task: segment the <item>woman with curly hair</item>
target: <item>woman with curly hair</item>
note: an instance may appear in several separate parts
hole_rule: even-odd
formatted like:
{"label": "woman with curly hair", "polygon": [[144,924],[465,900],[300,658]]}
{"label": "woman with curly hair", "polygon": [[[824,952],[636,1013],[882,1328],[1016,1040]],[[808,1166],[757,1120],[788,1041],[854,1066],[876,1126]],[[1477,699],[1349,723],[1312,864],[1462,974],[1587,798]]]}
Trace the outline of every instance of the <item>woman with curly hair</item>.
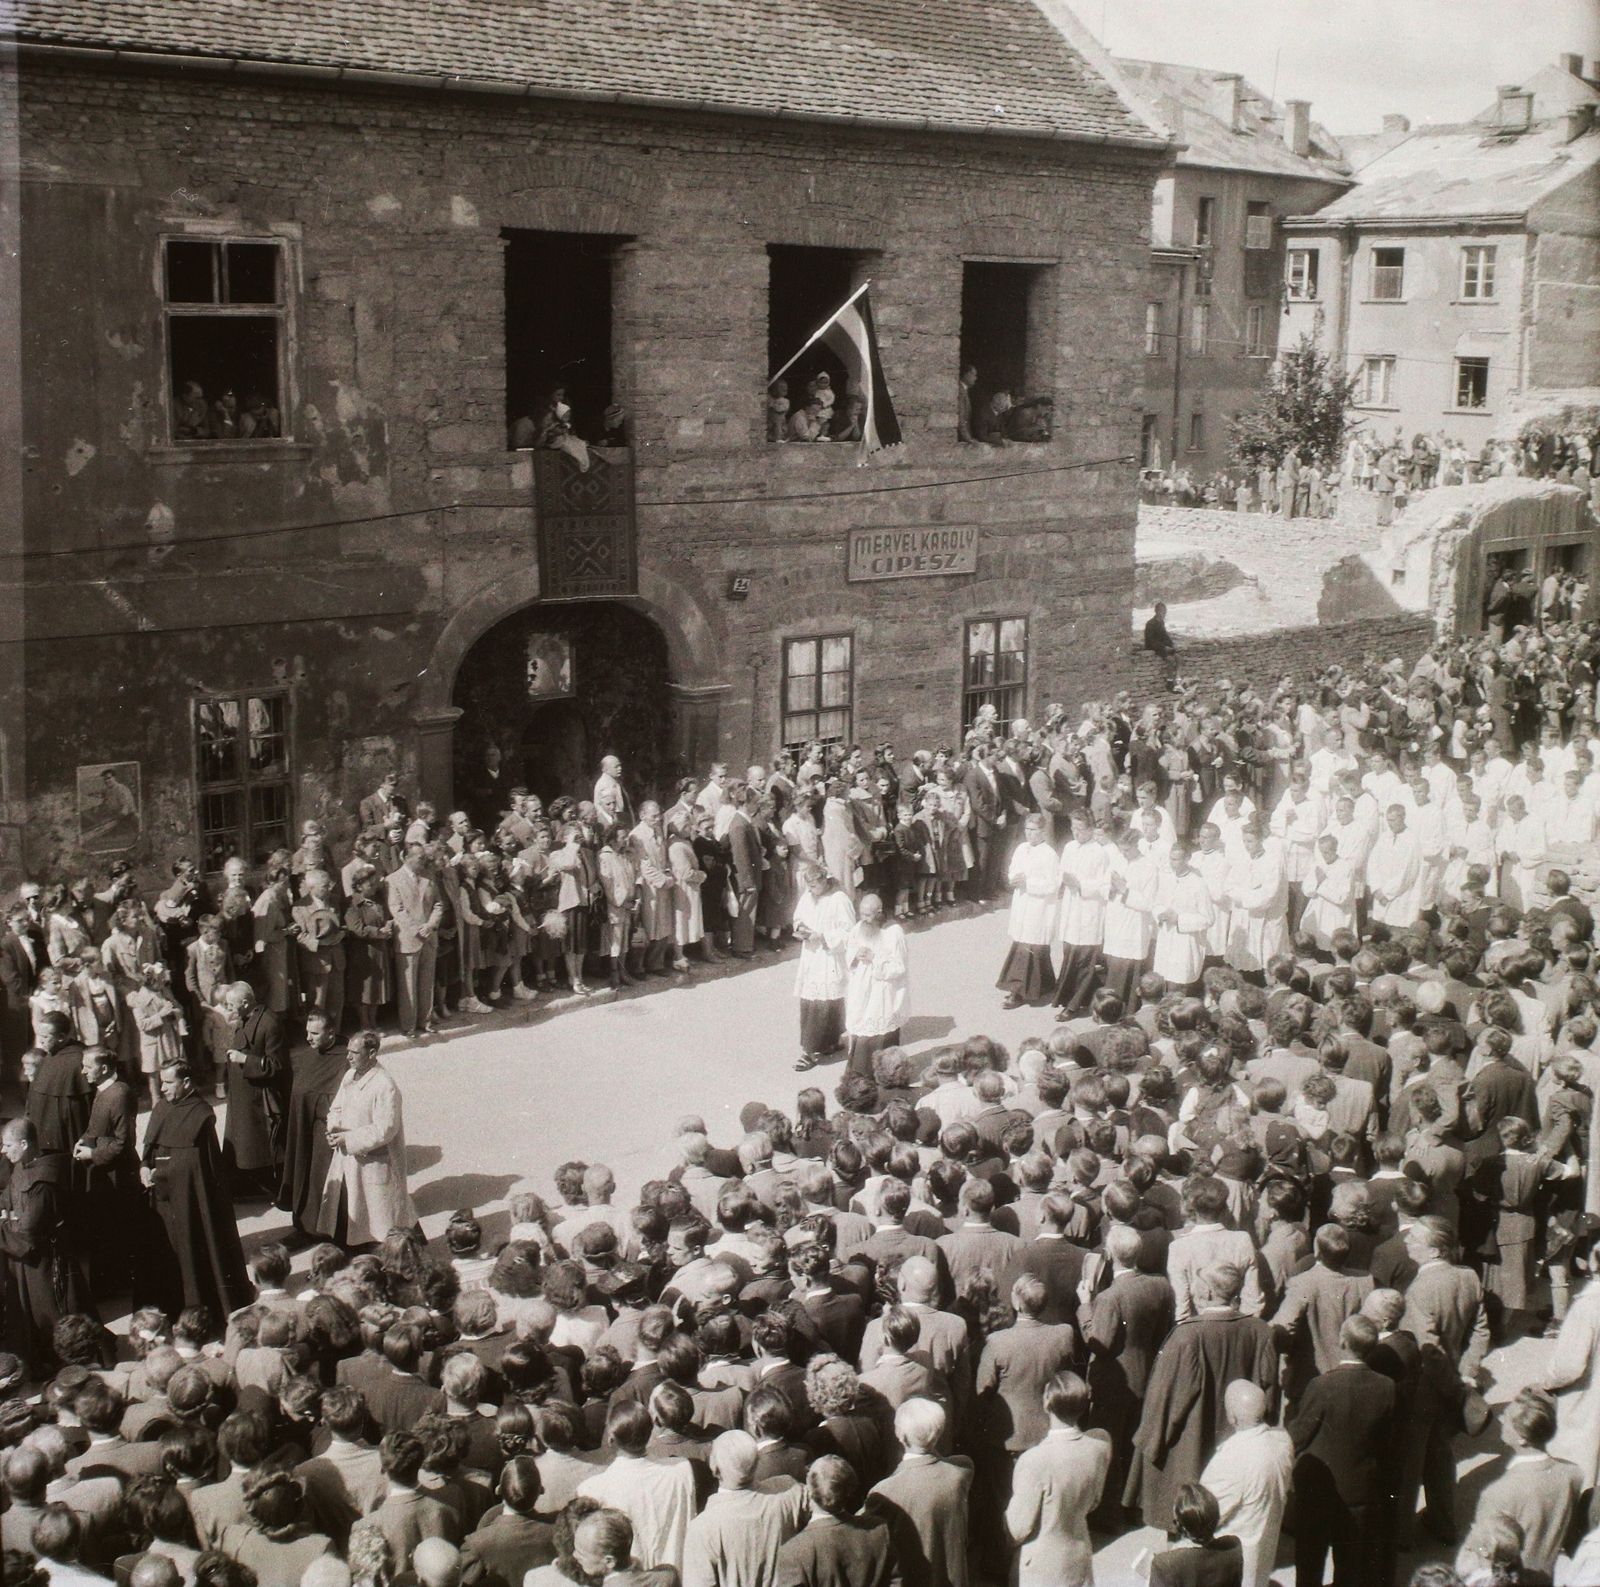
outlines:
{"label": "woman with curly hair", "polygon": [[393,1554],[385,1534],[372,1522],[361,1522],[352,1528],[347,1553],[347,1561],[352,1575],[352,1587],[391,1587],[395,1574]]}
{"label": "woman with curly hair", "polygon": [[305,1496],[303,1484],[289,1472],[255,1470],[244,1476],[243,1499],[246,1520],[224,1528],[218,1547],[233,1560],[253,1571],[260,1587],[299,1587],[301,1577],[313,1560],[334,1551],[332,1540],[322,1533],[312,1531],[300,1520]]}
{"label": "woman with curly hair", "polygon": [[892,1409],[878,1392],[862,1384],[855,1370],[837,1355],[822,1352],[812,1357],[805,1372],[805,1390],[808,1403],[821,1422],[805,1437],[811,1459],[831,1454],[847,1460],[866,1489],[888,1474],[893,1465]]}

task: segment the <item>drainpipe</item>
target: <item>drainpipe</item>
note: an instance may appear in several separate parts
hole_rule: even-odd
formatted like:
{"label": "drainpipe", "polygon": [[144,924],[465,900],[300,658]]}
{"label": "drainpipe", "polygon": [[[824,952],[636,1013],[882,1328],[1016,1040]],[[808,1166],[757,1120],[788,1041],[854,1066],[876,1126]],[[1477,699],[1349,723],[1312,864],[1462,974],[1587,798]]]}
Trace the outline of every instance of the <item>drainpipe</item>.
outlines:
{"label": "drainpipe", "polygon": [[1179,264],[1174,345],[1171,423],[1171,449],[1169,459],[1169,471],[1175,471],[1179,446],[1181,387],[1181,370],[1184,340],[1184,307],[1186,292],[1187,262]]}

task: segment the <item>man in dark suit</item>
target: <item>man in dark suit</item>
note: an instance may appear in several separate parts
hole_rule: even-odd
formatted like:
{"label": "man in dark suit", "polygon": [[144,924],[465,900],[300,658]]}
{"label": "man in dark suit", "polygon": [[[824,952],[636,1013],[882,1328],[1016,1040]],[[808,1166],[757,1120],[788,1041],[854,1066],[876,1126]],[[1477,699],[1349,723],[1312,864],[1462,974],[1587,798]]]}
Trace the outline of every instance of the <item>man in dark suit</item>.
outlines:
{"label": "man in dark suit", "polygon": [[1120,1519],[1123,1489],[1131,1463],[1134,1437],[1141,1420],[1146,1390],[1158,1353],[1174,1325],[1175,1298],[1167,1278],[1140,1270],[1143,1236],[1130,1225],[1112,1224],[1105,1236],[1106,1256],[1112,1268],[1112,1282],[1079,1312],[1090,1360],[1087,1373],[1093,1410],[1089,1424],[1110,1433],[1114,1453],[1103,1492],[1103,1509],[1111,1519]]}
{"label": "man in dark suit", "polygon": [[1297,1583],[1321,1583],[1329,1549],[1334,1555],[1335,1587],[1375,1587],[1393,1493],[1393,1469],[1390,1455],[1395,1429],[1395,1383],[1366,1364],[1378,1343],[1378,1326],[1360,1315],[1348,1318],[1340,1332],[1340,1361],[1333,1369],[1312,1380],[1287,1428],[1295,1447],[1296,1540],[1295,1555]]}
{"label": "man in dark suit", "polygon": [[1066,1230],[1075,1210],[1073,1202],[1064,1194],[1049,1194],[1039,1204],[1039,1224],[1037,1236],[1016,1253],[1004,1283],[1005,1291],[1024,1273],[1039,1279],[1045,1287],[1046,1299],[1038,1320],[1047,1323],[1077,1322],[1079,1305],[1078,1288],[1085,1264],[1085,1250],[1066,1239]]}
{"label": "man in dark suit", "polygon": [[19,903],[8,912],[4,931],[0,935],[0,989],[4,995],[4,1015],[0,1030],[0,1055],[14,1065],[32,1044],[29,997],[37,981],[38,973],[46,961],[43,939],[26,906]]}
{"label": "man in dark suit", "polygon": [[731,923],[731,951],[734,957],[751,958],[755,945],[755,916],[765,862],[761,842],[750,817],[759,804],[759,798],[739,782],[730,787],[730,797],[736,804],[725,838],[730,857],[730,883],[738,902],[738,912]]}
{"label": "man in dark suit", "polygon": [[961,780],[971,807],[971,831],[975,852],[973,888],[978,901],[987,901],[997,894],[1006,860],[1006,839],[1009,831],[1006,801],[993,765],[993,750],[989,745],[980,744],[973,747],[970,762]]}
{"label": "man in dark suit", "polygon": [[408,1431],[423,1414],[446,1409],[445,1395],[439,1390],[431,1387],[416,1373],[423,1351],[423,1336],[419,1327],[410,1323],[397,1323],[384,1334],[383,1354],[390,1368],[388,1376],[377,1376],[366,1390],[368,1408],[374,1422],[384,1433]]}
{"label": "man in dark suit", "polygon": [[859,1513],[860,1482],[852,1466],[840,1456],[824,1455],[813,1462],[805,1479],[812,1517],[806,1528],[783,1544],[778,1555],[777,1580],[799,1587],[887,1587],[895,1569],[889,1527],[878,1518]]}
{"label": "man in dark suit", "polygon": [[542,1486],[535,1460],[519,1455],[508,1462],[501,1474],[498,1489],[502,1504],[500,1515],[486,1521],[464,1541],[462,1551],[469,1575],[472,1561],[481,1567],[484,1587],[519,1587],[527,1571],[555,1560],[554,1525],[534,1517]]}
{"label": "man in dark suit", "polygon": [[887,1522],[898,1564],[897,1579],[909,1587],[968,1587],[969,1506],[974,1473],[972,1461],[964,1456],[944,1458],[935,1453],[945,1435],[946,1412],[931,1401],[912,1398],[903,1403],[895,1413],[894,1431],[905,1453],[897,1469],[873,1487],[866,1501],[867,1514]]}
{"label": "man in dark suit", "polygon": [[281,1018],[274,1010],[258,1004],[254,991],[246,982],[230,985],[225,998],[230,1027],[226,1068],[227,1113],[224,1140],[224,1153],[234,1173],[263,1183],[269,1196],[277,1194],[285,1147],[286,1123],[292,1075]]}
{"label": "man in dark suit", "polygon": [[360,827],[361,833],[380,832],[386,827],[390,814],[397,809],[395,794],[397,779],[396,773],[390,772],[385,774],[374,793],[361,800],[359,807]]}
{"label": "man in dark suit", "polygon": [[91,1285],[97,1299],[124,1292],[130,1282],[139,1283],[139,1251],[144,1235],[135,1224],[143,1203],[136,1138],[137,1102],[131,1087],[117,1078],[114,1054],[95,1046],[84,1051],[80,1068],[92,1098],[86,1125],[73,1150],[85,1217]]}
{"label": "man in dark suit", "polygon": [[791,1441],[797,1427],[797,1417],[791,1399],[779,1389],[763,1385],[753,1390],[743,1408],[744,1430],[757,1441],[758,1459],[753,1481],[757,1485],[782,1476],[803,1482],[811,1456],[805,1445]]}

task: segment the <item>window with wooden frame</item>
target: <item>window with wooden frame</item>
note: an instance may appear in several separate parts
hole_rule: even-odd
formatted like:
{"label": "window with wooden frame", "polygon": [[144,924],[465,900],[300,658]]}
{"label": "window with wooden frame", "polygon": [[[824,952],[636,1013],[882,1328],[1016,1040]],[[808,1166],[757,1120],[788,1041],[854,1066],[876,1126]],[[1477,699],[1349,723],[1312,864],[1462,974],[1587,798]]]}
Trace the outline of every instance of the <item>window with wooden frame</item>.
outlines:
{"label": "window with wooden frame", "polygon": [[1253,304],[1246,307],[1246,324],[1245,347],[1246,357],[1263,357],[1270,356],[1271,350],[1267,344],[1265,307],[1260,304]]}
{"label": "window with wooden frame", "polygon": [[201,866],[205,872],[220,872],[228,858],[241,857],[252,867],[261,867],[275,850],[289,847],[292,827],[292,783],[290,759],[290,702],[286,692],[264,692],[202,698],[194,702],[195,769]]}
{"label": "window with wooden frame", "polygon": [[1495,298],[1496,247],[1491,245],[1470,245],[1462,249],[1461,299],[1465,301],[1486,301]]}
{"label": "window with wooden frame", "polygon": [[1488,394],[1490,359],[1486,357],[1460,357],[1455,360],[1455,408],[1460,409],[1482,409],[1488,406]]}
{"label": "window with wooden frame", "polygon": [[782,743],[785,748],[800,747],[814,742],[845,743],[851,740],[853,693],[853,636],[847,634],[788,640],[783,644],[782,715]]}
{"label": "window with wooden frame", "polygon": [[171,440],[178,444],[283,438],[287,305],[285,244],[275,239],[206,239],[168,237],[163,244],[163,314],[171,397]]}
{"label": "window with wooden frame", "polygon": [[1396,360],[1394,356],[1379,355],[1364,358],[1358,382],[1358,406],[1391,407]]}
{"label": "window with wooden frame", "polygon": [[972,726],[981,707],[992,703],[1004,724],[1026,713],[1028,654],[1028,619],[1021,617],[970,620],[965,626],[962,726],[964,731]]}
{"label": "window with wooden frame", "polygon": [[1290,249],[1286,256],[1286,279],[1288,295],[1293,301],[1312,301],[1317,299],[1320,251],[1315,249]]}
{"label": "window with wooden frame", "polygon": [[1400,301],[1404,296],[1405,249],[1401,247],[1373,247],[1371,254],[1370,299],[1381,301]]}

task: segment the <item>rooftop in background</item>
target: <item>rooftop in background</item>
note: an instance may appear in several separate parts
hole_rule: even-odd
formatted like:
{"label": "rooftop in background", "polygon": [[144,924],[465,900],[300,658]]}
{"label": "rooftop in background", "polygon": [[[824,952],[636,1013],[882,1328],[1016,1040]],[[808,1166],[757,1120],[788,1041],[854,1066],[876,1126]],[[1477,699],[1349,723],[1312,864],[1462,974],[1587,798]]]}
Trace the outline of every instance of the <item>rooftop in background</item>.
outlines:
{"label": "rooftop in background", "polygon": [[1180,165],[1337,181],[1350,178],[1337,141],[1310,118],[1308,102],[1289,100],[1280,107],[1237,74],[1168,63],[1117,57],[1114,63],[1130,87],[1164,120],[1184,147],[1177,157]]}
{"label": "rooftop in background", "polygon": [[1467,123],[1423,125],[1414,129],[1403,114],[1386,115],[1379,133],[1342,135],[1336,141],[1357,178],[1357,186],[1317,213],[1315,221],[1374,220],[1520,214],[1600,158],[1600,92],[1577,55],[1566,55],[1520,84],[1501,87],[1495,101]]}
{"label": "rooftop in background", "polygon": [[1510,137],[1480,124],[1420,128],[1359,171],[1359,184],[1313,215],[1295,222],[1335,225],[1340,222],[1520,215],[1581,172],[1600,163],[1600,130],[1590,129],[1571,141],[1565,116]]}
{"label": "rooftop in background", "polygon": [[775,116],[809,117],[1163,147],[1168,137],[1119,94],[1101,51],[1057,0],[910,0],[788,0],[781,6],[754,0],[514,0],[261,0],[14,0],[8,31],[29,42],[361,72],[398,73],[448,88],[453,78],[538,95]]}

